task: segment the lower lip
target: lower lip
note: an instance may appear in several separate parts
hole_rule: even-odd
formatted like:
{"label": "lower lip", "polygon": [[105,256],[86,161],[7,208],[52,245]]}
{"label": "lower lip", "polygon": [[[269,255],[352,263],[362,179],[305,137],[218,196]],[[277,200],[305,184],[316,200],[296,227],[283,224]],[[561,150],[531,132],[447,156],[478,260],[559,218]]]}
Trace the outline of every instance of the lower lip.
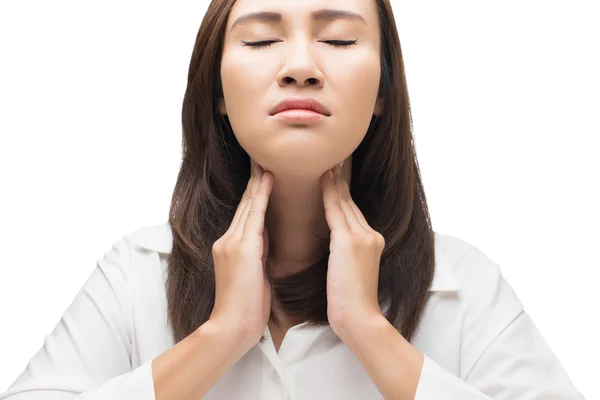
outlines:
{"label": "lower lip", "polygon": [[306,122],[313,121],[321,120],[326,118],[326,116],[317,112],[309,110],[301,109],[291,109],[275,114],[274,117],[288,121]]}

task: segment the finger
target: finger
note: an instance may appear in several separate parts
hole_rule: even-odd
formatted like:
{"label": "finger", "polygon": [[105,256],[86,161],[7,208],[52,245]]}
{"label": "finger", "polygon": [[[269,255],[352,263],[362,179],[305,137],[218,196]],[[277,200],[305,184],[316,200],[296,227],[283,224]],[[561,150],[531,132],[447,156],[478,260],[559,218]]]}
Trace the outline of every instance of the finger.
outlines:
{"label": "finger", "polygon": [[344,177],[343,172],[343,168],[338,165],[335,168],[339,169],[334,173],[336,188],[342,202],[342,206],[350,228],[352,229],[356,229],[367,232],[369,231],[369,226],[359,209],[354,203],[351,195],[348,181]]}
{"label": "finger", "polygon": [[344,212],[342,208],[341,200],[337,192],[335,183],[335,179],[332,175],[334,171],[329,170],[322,176],[323,196],[323,200],[326,219],[331,231],[338,230],[348,230],[349,228]]}
{"label": "finger", "polygon": [[235,231],[239,222],[240,216],[244,209],[250,188],[253,182],[254,178],[254,165],[251,166],[251,171],[249,180],[248,180],[246,188],[239,203],[237,207],[229,229],[227,233],[231,233]]}
{"label": "finger", "polygon": [[263,255],[262,259],[263,263],[263,267],[266,267],[266,261],[268,256],[269,246],[269,242],[268,231],[266,227],[267,226],[263,226],[263,235],[262,233],[263,239]]}
{"label": "finger", "polygon": [[259,167],[256,163],[251,160],[252,163],[250,177],[245,191],[239,204],[230,227],[232,233],[236,232],[237,230],[249,200],[253,193],[254,187],[257,186],[257,182],[259,178]]}
{"label": "finger", "polygon": [[263,233],[265,229],[265,217],[269,199],[272,190],[273,182],[273,178],[271,172],[265,172],[263,178],[260,182],[260,185],[249,210],[245,223],[243,235],[243,238],[248,238],[252,235],[257,235],[263,238]]}
{"label": "finger", "polygon": [[351,231],[364,231],[364,227],[362,225],[359,221],[354,211],[349,203],[350,194],[349,190],[348,183],[344,178],[342,172],[342,168],[340,165],[336,165],[334,169],[334,180],[337,193],[340,199],[341,208],[344,213],[347,223]]}
{"label": "finger", "polygon": [[235,236],[240,237],[243,235],[246,219],[260,185],[260,178],[259,171],[260,171],[259,167],[255,162],[254,166],[255,170],[254,171],[253,182],[248,191],[246,201],[239,220],[234,233]]}
{"label": "finger", "polygon": [[349,203],[354,212],[356,217],[362,226],[365,231],[371,231],[372,229],[364,216],[362,212],[352,199],[353,198],[350,198]]}

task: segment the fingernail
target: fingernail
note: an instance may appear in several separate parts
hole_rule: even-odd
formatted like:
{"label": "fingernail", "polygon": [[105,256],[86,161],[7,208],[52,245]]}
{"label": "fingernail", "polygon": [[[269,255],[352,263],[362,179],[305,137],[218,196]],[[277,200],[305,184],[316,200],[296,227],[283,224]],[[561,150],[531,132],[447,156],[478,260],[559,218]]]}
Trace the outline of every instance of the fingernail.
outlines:
{"label": "fingernail", "polygon": [[343,161],[339,163],[340,168],[343,169],[343,167],[344,161]]}

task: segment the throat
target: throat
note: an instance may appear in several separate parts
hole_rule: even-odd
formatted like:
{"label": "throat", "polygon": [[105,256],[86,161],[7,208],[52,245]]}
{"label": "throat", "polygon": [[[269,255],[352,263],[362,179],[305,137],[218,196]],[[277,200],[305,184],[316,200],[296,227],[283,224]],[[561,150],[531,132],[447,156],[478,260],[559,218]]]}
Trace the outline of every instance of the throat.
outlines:
{"label": "throat", "polygon": [[271,335],[272,341],[275,348],[275,351],[278,353],[286,333],[289,328],[281,328],[275,327],[271,325],[269,328]]}
{"label": "throat", "polygon": [[282,319],[279,326],[275,325],[274,321],[269,321],[268,326],[272,341],[276,351],[278,354],[282,344],[289,329],[293,327],[302,323],[301,321],[291,321],[287,319]]}

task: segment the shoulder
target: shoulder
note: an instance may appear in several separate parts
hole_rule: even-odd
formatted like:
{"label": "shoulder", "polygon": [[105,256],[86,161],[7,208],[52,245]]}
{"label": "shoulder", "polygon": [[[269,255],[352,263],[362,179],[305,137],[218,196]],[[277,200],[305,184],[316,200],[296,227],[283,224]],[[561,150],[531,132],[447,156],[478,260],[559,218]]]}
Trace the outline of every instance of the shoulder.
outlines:
{"label": "shoulder", "polygon": [[490,340],[513,321],[525,308],[514,289],[504,276],[500,265],[491,259],[480,249],[471,243],[452,235],[436,233],[438,251],[441,256],[439,263],[436,259],[436,267],[448,269],[456,281],[457,291],[456,296],[439,298],[440,304],[449,302],[454,305],[456,313],[455,318],[460,321],[461,329],[467,340],[477,341],[486,339]]}
{"label": "shoulder", "polygon": [[453,235],[435,232],[436,261],[436,267],[448,269],[455,279],[460,290],[463,300],[469,300],[469,298],[475,297],[484,290],[497,289],[498,284],[503,283],[507,283],[504,279],[500,265],[491,259],[479,248],[473,244],[463,239]]}
{"label": "shoulder", "polygon": [[[462,346],[466,349],[471,349],[465,357],[469,358],[481,354],[492,341],[523,312],[524,307],[517,294],[503,275],[501,266],[486,255],[482,250],[470,243],[455,236],[436,233],[436,240],[446,262],[442,264],[450,269],[458,284],[459,288],[458,295],[450,298],[438,299],[440,304],[447,302],[453,303],[456,308],[453,318],[460,328],[462,339]],[[467,366],[475,362],[475,358],[465,360]]]}
{"label": "shoulder", "polygon": [[162,267],[163,261],[160,257],[152,256],[152,253],[168,254],[171,250],[172,244],[172,237],[169,223],[165,223],[141,227],[129,232],[113,242],[110,250],[105,252],[100,260],[98,260],[98,267],[108,279],[126,282],[140,278],[139,273],[145,274],[153,269]]}
{"label": "shoulder", "polygon": [[153,251],[159,253],[167,254],[171,252],[173,237],[170,225],[168,221],[158,224],[141,227],[126,235],[126,239],[132,246],[134,250],[140,251]]}

